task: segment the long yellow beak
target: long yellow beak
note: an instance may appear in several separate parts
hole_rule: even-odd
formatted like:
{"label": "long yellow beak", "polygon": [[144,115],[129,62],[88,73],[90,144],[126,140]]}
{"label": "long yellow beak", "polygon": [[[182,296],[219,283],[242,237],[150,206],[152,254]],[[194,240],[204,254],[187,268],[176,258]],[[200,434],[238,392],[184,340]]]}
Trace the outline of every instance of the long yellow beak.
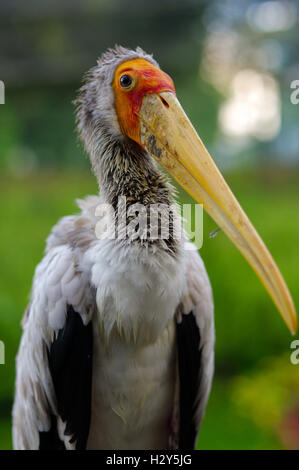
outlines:
{"label": "long yellow beak", "polygon": [[144,97],[140,113],[140,136],[142,145],[197,202],[203,204],[204,208],[237,247],[254,270],[267,290],[291,332],[295,334],[297,327],[297,316],[293,301],[285,282],[279,270],[267,248],[237,201],[192,125],[174,94],[170,92],[165,92],[158,94],[149,94]]}

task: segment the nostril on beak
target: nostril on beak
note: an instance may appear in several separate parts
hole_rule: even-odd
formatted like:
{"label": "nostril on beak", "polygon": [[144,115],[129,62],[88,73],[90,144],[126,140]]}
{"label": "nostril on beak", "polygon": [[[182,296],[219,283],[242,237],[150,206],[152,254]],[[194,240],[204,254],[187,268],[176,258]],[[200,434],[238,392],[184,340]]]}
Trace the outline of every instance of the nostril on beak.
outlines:
{"label": "nostril on beak", "polygon": [[161,96],[160,95],[160,99],[165,107],[168,108],[169,108],[169,105],[165,99]]}

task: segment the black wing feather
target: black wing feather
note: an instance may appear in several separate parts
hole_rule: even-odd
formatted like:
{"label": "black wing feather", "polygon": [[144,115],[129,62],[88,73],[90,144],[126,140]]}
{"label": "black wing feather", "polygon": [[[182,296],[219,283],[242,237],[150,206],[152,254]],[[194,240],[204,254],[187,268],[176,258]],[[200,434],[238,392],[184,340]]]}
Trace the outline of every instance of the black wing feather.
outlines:
{"label": "black wing feather", "polygon": [[197,431],[194,417],[199,385],[201,360],[200,339],[200,331],[198,327],[192,311],[188,314],[182,314],[182,322],[177,324],[178,365],[179,367],[180,397],[179,401],[180,413],[179,440],[179,450],[189,450],[194,449]]}
{"label": "black wing feather", "polygon": [[[52,378],[57,401],[57,406],[58,412],[63,422],[66,422],[65,436],[72,436],[71,442],[76,442],[76,449],[85,449],[90,426],[91,406],[92,366],[92,326],[91,321],[86,327],[83,323],[80,315],[74,310],[72,306],[68,306],[66,322],[51,345],[48,355],[49,367]],[[56,449],[61,448],[57,431],[56,417],[53,422],[49,433],[41,433],[40,442],[40,448],[49,449],[49,448]]]}
{"label": "black wing feather", "polygon": [[57,423],[55,415],[51,415],[51,427],[49,431],[47,432],[40,432],[39,435],[40,441],[39,446],[39,450],[65,450],[65,446],[64,444],[60,439],[58,435],[57,428]]}

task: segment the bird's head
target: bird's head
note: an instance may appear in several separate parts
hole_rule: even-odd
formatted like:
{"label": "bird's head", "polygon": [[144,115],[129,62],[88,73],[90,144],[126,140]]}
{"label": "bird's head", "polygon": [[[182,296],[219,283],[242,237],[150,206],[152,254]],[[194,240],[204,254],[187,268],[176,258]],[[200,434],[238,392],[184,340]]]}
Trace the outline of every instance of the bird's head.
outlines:
{"label": "bird's head", "polygon": [[99,58],[97,65],[87,72],[83,85],[76,100],[78,131],[88,153],[93,153],[97,150],[100,136],[104,134],[116,141],[123,141],[129,138],[139,143],[139,119],[138,115],[142,104],[143,97],[148,93],[163,90],[158,85],[164,80],[164,89],[170,90],[169,85],[165,87],[165,82],[171,85],[172,92],[174,88],[172,80],[165,73],[161,71],[158,64],[151,55],[146,54],[142,49],[130,50],[117,45],[114,49],[110,49]]}
{"label": "bird's head", "polygon": [[234,243],[252,267],[269,293],[291,332],[296,332],[297,320],[295,308],[290,294],[282,276],[271,255],[234,196],[189,120],[176,97],[173,81],[159,66],[154,59],[139,48],[134,51],[119,47],[102,55],[97,64],[89,73],[77,99],[78,109],[78,129],[86,148],[92,159],[97,157],[97,153],[102,146],[106,147],[118,141],[130,141],[157,160],[168,172],[198,203],[203,204],[204,208]]}

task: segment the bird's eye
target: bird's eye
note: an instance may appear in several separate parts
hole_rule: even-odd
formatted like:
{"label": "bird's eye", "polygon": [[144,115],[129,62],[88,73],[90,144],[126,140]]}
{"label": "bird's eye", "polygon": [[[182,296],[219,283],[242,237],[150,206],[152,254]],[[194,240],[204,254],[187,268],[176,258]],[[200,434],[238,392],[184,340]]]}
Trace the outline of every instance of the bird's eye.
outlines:
{"label": "bird's eye", "polygon": [[123,74],[120,79],[120,83],[121,87],[126,88],[128,88],[127,89],[132,87],[133,81],[132,77],[126,74]]}

